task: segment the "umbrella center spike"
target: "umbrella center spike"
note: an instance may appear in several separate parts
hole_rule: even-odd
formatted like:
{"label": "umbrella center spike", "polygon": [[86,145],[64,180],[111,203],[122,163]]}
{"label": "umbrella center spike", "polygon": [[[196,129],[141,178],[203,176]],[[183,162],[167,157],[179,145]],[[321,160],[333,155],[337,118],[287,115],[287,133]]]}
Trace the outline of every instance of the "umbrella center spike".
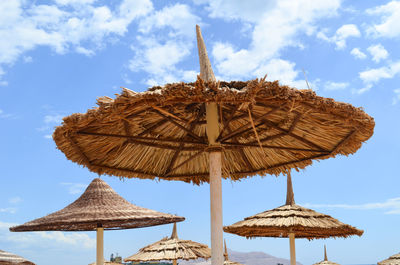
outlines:
{"label": "umbrella center spike", "polygon": [[[220,144],[217,141],[219,133],[218,110],[217,102],[208,102],[206,105],[206,128],[209,145],[209,168],[210,196],[211,242],[211,265],[223,265],[223,253],[222,210],[222,186],[221,179],[222,157]],[[207,53],[203,38],[201,32],[200,27],[196,24],[196,31],[199,57],[200,67],[200,76],[203,81],[207,83],[216,81]]]}

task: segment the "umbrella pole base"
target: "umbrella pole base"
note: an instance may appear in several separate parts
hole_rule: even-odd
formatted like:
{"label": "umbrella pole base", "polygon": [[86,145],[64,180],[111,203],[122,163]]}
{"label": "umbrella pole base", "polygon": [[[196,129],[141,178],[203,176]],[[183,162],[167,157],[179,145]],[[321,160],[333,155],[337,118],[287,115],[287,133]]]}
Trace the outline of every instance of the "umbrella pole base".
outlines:
{"label": "umbrella pole base", "polygon": [[210,199],[211,221],[211,265],[223,265],[223,241],[222,218],[222,192],[221,169],[221,152],[209,152],[210,164]]}
{"label": "umbrella pole base", "polygon": [[103,242],[104,236],[104,230],[102,227],[98,227],[96,230],[96,237],[97,241],[96,252],[96,265],[104,265],[104,240]]}
{"label": "umbrella pole base", "polygon": [[290,264],[292,265],[296,265],[296,261],[295,244],[295,234],[293,233],[289,233],[290,252]]}

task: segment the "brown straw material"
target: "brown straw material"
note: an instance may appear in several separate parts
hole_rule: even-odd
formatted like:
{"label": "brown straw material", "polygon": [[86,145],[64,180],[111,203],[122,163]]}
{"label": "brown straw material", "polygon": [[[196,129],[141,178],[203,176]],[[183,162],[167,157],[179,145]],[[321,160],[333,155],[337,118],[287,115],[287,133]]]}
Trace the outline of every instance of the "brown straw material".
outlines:
{"label": "brown straw material", "polygon": [[[254,175],[279,174],[295,169],[303,169],[314,161],[342,155],[354,154],[373,133],[374,120],[361,109],[345,103],[337,102],[332,99],[320,97],[310,90],[299,90],[261,79],[242,82],[212,82],[206,83],[199,77],[195,83],[177,83],[154,87],[145,92],[139,93],[126,89],[114,99],[103,97],[98,99],[98,107],[88,110],[86,114],[74,114],[64,118],[63,124],[55,129],[53,137],[59,149],[71,160],[99,174],[115,175],[119,177],[176,180],[197,183],[208,182],[209,170],[208,151],[210,151],[206,133],[205,110],[205,102],[216,102],[222,115],[220,122],[220,134],[217,140],[223,151],[223,178],[235,180]],[[255,135],[247,109],[251,105],[251,116],[257,131],[259,140]]]}
{"label": "brown straw material", "polygon": [[334,218],[328,215],[320,213],[310,209],[305,208],[295,204],[293,194],[291,177],[288,174],[287,189],[287,200],[286,204],[277,208],[260,213],[246,218],[232,225],[224,227],[224,231],[249,238],[260,237],[288,237],[290,233],[294,233],[296,238],[319,239],[319,238],[340,237],[345,238],[352,235],[362,236],[363,231],[349,225],[345,224]]}
{"label": "brown straw material", "polygon": [[95,178],[80,197],[75,201],[63,209],[41,218],[36,219],[19,226],[11,227],[10,231],[16,232],[27,231],[89,231],[96,230],[97,227],[102,227],[106,230],[136,228],[152,226],[182,221],[186,218],[139,207],[130,203],[116,193],[109,185],[99,178]]}
{"label": "brown straw material", "polygon": [[36,264],[32,262],[27,260],[22,257],[2,250],[0,250],[0,265],[34,265]]}
{"label": "brown straw material", "polygon": [[147,246],[140,249],[139,252],[123,260],[126,262],[132,261],[133,262],[144,262],[166,260],[187,260],[196,259],[200,258],[207,259],[211,257],[211,249],[206,245],[195,242],[188,240],[183,240],[178,238],[176,230],[176,224],[174,224],[174,228],[171,237],[166,237],[159,241]]}
{"label": "brown straw material", "polygon": [[391,256],[387,259],[379,262],[376,264],[381,265],[400,265],[400,253],[398,254],[396,254]]}

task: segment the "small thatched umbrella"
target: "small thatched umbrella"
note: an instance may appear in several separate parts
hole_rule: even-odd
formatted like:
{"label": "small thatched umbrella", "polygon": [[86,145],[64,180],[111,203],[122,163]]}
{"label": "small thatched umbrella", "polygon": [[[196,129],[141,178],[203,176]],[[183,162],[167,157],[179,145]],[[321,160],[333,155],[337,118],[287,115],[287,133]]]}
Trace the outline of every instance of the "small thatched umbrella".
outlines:
{"label": "small thatched umbrella", "polygon": [[96,265],[103,265],[104,256],[103,255],[103,230],[112,230],[136,228],[146,227],[183,221],[185,218],[140,207],[130,203],[116,193],[109,185],[99,178],[95,178],[90,184],[82,195],[75,201],[61,210],[18,226],[12,227],[9,230],[13,232],[38,231],[97,231],[97,252]]}
{"label": "small thatched umbrella", "polygon": [[236,262],[230,260],[228,254],[226,242],[224,239],[224,265],[243,265],[243,264]]}
{"label": "small thatched umbrella", "polygon": [[[121,265],[121,263],[119,263],[108,261],[104,261],[104,265]],[[88,264],[91,265],[96,265],[96,262],[92,262],[94,263]]]}
{"label": "small thatched umbrella", "polygon": [[205,182],[210,182],[211,234],[212,265],[223,265],[222,201],[221,178],[236,180],[250,176],[270,174],[278,175],[294,169],[301,169],[312,164],[312,161],[334,157],[339,154],[346,155],[356,152],[364,141],[368,140],[373,133],[374,120],[361,109],[329,99],[317,96],[312,90],[298,90],[261,79],[247,81],[217,82],[213,73],[199,26],[196,27],[200,62],[200,75],[195,83],[178,83],[152,87],[147,91],[140,94],[126,88],[114,99],[102,97],[97,100],[98,108],[88,110],[87,114],[74,114],[64,118],[62,126],[57,127],[53,135],[58,148],[71,160],[97,173],[132,178],[176,180],[199,184]]}
{"label": "small thatched umbrella", "polygon": [[328,260],[327,256],[326,245],[324,245],[324,260],[320,262],[313,264],[314,265],[341,265],[339,264]]}
{"label": "small thatched umbrella", "polygon": [[172,260],[174,265],[176,265],[178,260],[191,260],[200,258],[207,259],[211,257],[211,250],[207,245],[188,240],[183,240],[178,238],[176,224],[174,224],[172,233],[170,238],[166,237],[161,240],[140,249],[139,252],[123,260],[126,262],[132,261],[135,262],[147,262],[151,261]]}
{"label": "small thatched umbrella", "polygon": [[15,254],[0,250],[0,265],[36,265],[36,264],[30,261],[29,261],[22,257]]}
{"label": "small thatched umbrella", "polygon": [[379,265],[400,265],[400,253],[393,255],[389,257],[390,258],[384,260],[377,263]]}
{"label": "small thatched umbrella", "polygon": [[363,231],[349,225],[343,223],[331,216],[314,211],[295,204],[291,178],[290,174],[287,175],[287,191],[286,204],[277,208],[260,213],[253,216],[247,217],[243,220],[229,226],[223,227],[225,232],[236,234],[247,238],[262,237],[289,237],[290,241],[290,253],[291,265],[296,265],[295,244],[295,238],[319,239],[323,238],[338,237],[348,238],[348,236],[355,235],[361,236]]}

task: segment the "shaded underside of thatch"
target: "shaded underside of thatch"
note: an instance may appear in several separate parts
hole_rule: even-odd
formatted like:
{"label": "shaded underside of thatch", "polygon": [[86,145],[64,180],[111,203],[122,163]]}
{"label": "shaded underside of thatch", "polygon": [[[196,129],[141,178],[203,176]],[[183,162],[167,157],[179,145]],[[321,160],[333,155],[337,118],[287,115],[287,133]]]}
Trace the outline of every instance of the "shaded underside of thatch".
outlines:
{"label": "shaded underside of thatch", "polygon": [[332,99],[319,97],[311,90],[299,90],[279,85],[278,81],[268,82],[263,79],[244,82],[203,83],[199,78],[196,83],[178,83],[152,88],[148,91],[139,93],[126,89],[114,99],[103,97],[98,99],[98,107],[90,110],[85,114],[74,114],[65,118],[62,125],[56,128],[53,137],[59,149],[71,160],[99,174],[152,179],[180,180],[197,184],[208,181],[208,154],[210,150],[206,133],[205,102],[217,102],[220,119],[219,136],[217,140],[221,145],[223,153],[223,177],[236,180],[257,174],[261,175],[270,174],[276,175],[294,169],[301,169],[311,164],[313,160],[320,160],[335,156],[352,154],[360,148],[362,143],[372,137],[375,121],[361,109],[348,104],[336,102]]}
{"label": "shaded underside of thatch", "polygon": [[178,238],[169,238],[165,238],[141,249],[135,254],[125,259],[126,262],[130,261],[137,262],[158,261],[163,260],[189,260],[196,259],[200,258],[207,259],[211,257],[211,249],[207,245],[188,240],[182,240]]}
{"label": "shaded underside of thatch", "polygon": [[381,265],[400,265],[400,253],[398,254],[396,254],[391,256],[387,259],[379,262],[376,264]]}
{"label": "shaded underside of thatch", "polygon": [[91,183],[82,195],[75,201],[63,209],[48,215],[44,217],[33,220],[22,225],[10,228],[12,232],[33,231],[87,231],[96,230],[97,227],[102,227],[107,230],[118,229],[139,228],[183,221],[185,218],[140,207],[132,204],[120,196],[107,184],[103,180],[96,178]]}
{"label": "shaded underside of thatch", "polygon": [[15,254],[0,250],[0,265],[34,265],[36,264],[32,262],[27,260],[24,258]]}
{"label": "shaded underside of thatch", "polygon": [[345,238],[352,235],[362,236],[363,231],[349,225],[345,224],[334,218],[328,215],[316,212],[316,211],[296,205],[285,205],[274,209],[266,211],[247,218],[232,225],[224,227],[224,231],[249,238],[258,237],[288,237],[288,233],[294,233],[296,238],[302,238],[313,239],[335,237],[341,237]]}

